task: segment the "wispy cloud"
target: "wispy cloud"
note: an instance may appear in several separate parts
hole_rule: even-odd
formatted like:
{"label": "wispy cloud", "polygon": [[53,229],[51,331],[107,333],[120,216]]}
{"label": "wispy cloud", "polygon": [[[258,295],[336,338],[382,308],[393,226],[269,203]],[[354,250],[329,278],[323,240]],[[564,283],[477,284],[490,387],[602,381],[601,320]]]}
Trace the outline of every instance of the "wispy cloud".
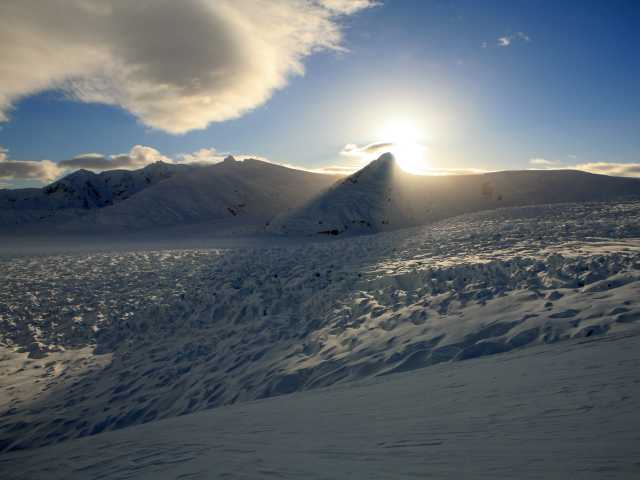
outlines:
{"label": "wispy cloud", "polygon": [[0,44],[6,47],[0,49],[0,121],[7,121],[13,104],[18,99],[47,89],[60,88],[75,100],[117,105],[130,112],[148,126],[176,134],[204,128],[210,123],[235,118],[265,103],[276,90],[284,87],[291,76],[304,74],[304,59],[312,53],[323,50],[343,50],[340,18],[377,4],[369,0],[179,0],[93,0],[57,1],[21,0],[0,2]]}
{"label": "wispy cloud", "polygon": [[531,38],[523,32],[516,32],[516,33],[499,37],[496,44],[500,47],[507,47],[513,44],[514,41],[520,41],[528,43],[531,42]]}
{"label": "wispy cloud", "polygon": [[529,160],[530,164],[538,166],[549,166],[556,165],[559,163],[557,162],[552,160],[548,160],[543,158],[533,158]]}
{"label": "wispy cloud", "polygon": [[348,157],[354,157],[358,158],[365,157],[369,157],[387,152],[394,147],[394,142],[379,142],[368,144],[363,146],[359,146],[355,144],[346,144],[340,152],[340,155]]}

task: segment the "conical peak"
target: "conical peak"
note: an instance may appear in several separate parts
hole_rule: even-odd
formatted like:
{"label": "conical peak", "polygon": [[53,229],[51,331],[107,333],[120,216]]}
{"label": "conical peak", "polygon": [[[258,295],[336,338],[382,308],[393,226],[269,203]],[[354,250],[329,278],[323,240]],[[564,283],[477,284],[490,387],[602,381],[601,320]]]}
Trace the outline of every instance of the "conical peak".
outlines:
{"label": "conical peak", "polygon": [[394,155],[390,152],[386,152],[378,157],[377,159],[369,163],[363,170],[372,171],[390,170],[396,165],[396,161]]}
{"label": "conical peak", "polygon": [[395,159],[394,155],[390,152],[385,152],[374,162],[379,163],[395,163]]}
{"label": "conical peak", "polygon": [[376,183],[383,182],[388,182],[392,175],[396,165],[395,158],[392,153],[388,152],[383,154],[375,160],[371,162],[364,167],[347,178],[347,182],[354,184],[362,182],[372,182]]}
{"label": "conical peak", "polygon": [[224,158],[223,163],[228,164],[235,162],[236,162],[236,159],[231,155],[229,155]]}

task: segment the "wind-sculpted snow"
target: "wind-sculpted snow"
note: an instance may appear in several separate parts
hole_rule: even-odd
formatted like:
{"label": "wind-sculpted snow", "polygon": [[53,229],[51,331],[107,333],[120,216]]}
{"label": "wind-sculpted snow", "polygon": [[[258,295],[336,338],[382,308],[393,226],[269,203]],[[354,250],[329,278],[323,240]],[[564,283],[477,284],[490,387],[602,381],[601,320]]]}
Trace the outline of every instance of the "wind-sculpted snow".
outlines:
{"label": "wind-sculpted snow", "polygon": [[200,412],[37,449],[0,454],[0,468],[4,480],[146,479],[151,480],[197,479],[398,479],[406,480],[420,478],[457,479],[636,479],[640,471],[638,460],[638,423],[640,419],[636,400],[640,394],[638,336],[623,334],[561,342],[455,364],[442,364],[429,368]]}
{"label": "wind-sculpted snow", "polygon": [[[245,248],[211,252],[140,252],[112,258],[127,273],[113,279],[114,266],[86,274],[100,263],[86,255],[65,257],[69,271],[82,276],[85,292],[102,290],[106,284],[123,284],[100,297],[116,311],[109,321],[98,324],[83,313],[79,323],[89,322],[83,331],[100,330],[75,345],[73,329],[43,329],[24,314],[22,324],[38,334],[39,352],[46,352],[46,341],[70,347],[96,344],[94,355],[83,349],[80,363],[69,359],[70,351],[52,352],[42,359],[13,351],[19,345],[11,328],[4,330],[3,391],[5,411],[0,420],[0,439],[5,450],[28,448],[224,405],[503,352],[534,345],[638,329],[640,317],[640,202],[597,204],[574,204],[506,209],[457,217],[429,226],[371,236],[284,247]],[[12,389],[20,380],[41,370],[51,371],[38,395]],[[70,326],[55,317],[64,309],[64,295],[49,296],[49,322]],[[91,306],[100,302],[86,294],[76,295],[71,303]],[[21,304],[19,288],[13,286],[4,302]],[[145,292],[150,301],[141,308],[133,308]],[[37,260],[54,265],[60,261],[44,257]],[[156,273],[155,265],[173,265]],[[96,257],[108,264],[109,253]],[[144,255],[159,259],[140,263]],[[37,259],[17,259],[25,265]],[[2,325],[16,323],[7,317]]]}

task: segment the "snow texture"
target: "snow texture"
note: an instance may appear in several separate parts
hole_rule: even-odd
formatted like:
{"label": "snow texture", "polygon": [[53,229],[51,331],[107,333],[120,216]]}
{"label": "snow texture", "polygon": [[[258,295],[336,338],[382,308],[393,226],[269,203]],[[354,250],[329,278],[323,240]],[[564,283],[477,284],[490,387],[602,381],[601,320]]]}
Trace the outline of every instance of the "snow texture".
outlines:
{"label": "snow texture", "polygon": [[444,364],[407,373],[355,382],[346,385],[231,406],[157,422],[35,450],[0,455],[0,470],[5,480],[106,478],[113,479],[198,479],[221,478],[244,479],[282,478],[335,479],[483,478],[556,479],[630,479],[640,475],[637,398],[640,394],[638,336],[619,335],[569,341],[455,364]]}
{"label": "snow texture", "polygon": [[[361,390],[345,386],[343,404],[337,402],[333,425],[354,428],[352,439],[346,429],[333,448],[330,434],[321,434],[322,448],[310,433],[309,466],[328,467],[328,462],[354,469],[356,450],[372,461],[364,471],[388,472],[377,461],[379,451],[390,453],[388,468],[402,466],[398,472],[420,472],[435,431],[426,431],[432,420],[450,433],[448,461],[427,471],[443,473],[455,454],[474,455],[473,442],[457,426],[466,425],[479,441],[478,431],[488,428],[485,408],[496,408],[494,415],[516,416],[513,428],[507,421],[495,432],[501,445],[509,439],[538,438],[541,443],[522,456],[531,470],[554,443],[544,441],[544,431],[564,446],[568,464],[591,473],[608,466],[603,458],[591,455],[596,430],[609,452],[617,424],[630,428],[636,416],[624,423],[617,411],[622,397],[632,398],[638,387],[628,364],[637,365],[638,356],[616,357],[619,344],[602,341],[592,379],[567,374],[574,367],[546,364],[566,349],[560,345],[547,360],[533,356],[515,369],[548,369],[555,382],[541,392],[558,430],[547,431],[548,422],[539,423],[535,403],[494,369],[491,386],[477,387],[475,370],[469,370],[462,393],[444,381],[456,362],[563,342],[573,345],[596,338],[615,339],[637,334],[640,323],[640,202],[630,201],[507,208],[458,216],[429,225],[374,235],[280,246],[269,242],[241,248],[84,253],[0,258],[7,281],[0,300],[0,447],[5,453],[49,445],[42,458],[60,442],[218,407],[357,381],[376,381],[372,392],[361,397],[379,406],[357,410],[354,404]],[[260,411],[245,417],[241,406],[214,414],[207,441],[183,438],[182,447],[175,447],[172,430],[182,419],[147,438],[165,438],[149,448],[149,459],[135,457],[146,475],[176,458],[199,459],[203,451],[225,452],[224,461],[206,471],[234,467],[253,451],[253,460],[266,454],[259,422],[277,420],[277,414],[261,420]],[[139,474],[131,464],[116,466],[111,459],[98,466],[83,455],[62,461],[61,472],[84,465],[92,475],[99,475],[103,466],[112,478]],[[626,429],[609,467],[624,473],[635,467],[622,459],[638,446],[637,436]],[[316,428],[315,408],[332,399],[321,393],[290,411],[307,411],[306,428]],[[218,420],[243,426],[232,446],[217,442]],[[431,367],[399,387],[377,381],[424,367]],[[573,410],[594,400],[589,395],[600,398],[594,423],[582,432],[575,421],[591,422],[592,407],[578,413]],[[309,476],[286,456],[274,471],[291,476]],[[20,477],[26,457],[5,456],[3,468]],[[292,426],[279,424],[273,441],[296,442],[301,449],[300,437],[285,435]],[[605,358],[611,354],[622,365],[618,384],[605,388],[616,366]],[[359,429],[342,419],[350,412],[374,426]],[[413,442],[411,422],[422,432],[403,460],[403,442]],[[537,374],[522,392],[538,392],[544,383]],[[499,473],[514,464],[504,458],[488,462]],[[99,438],[119,438],[109,456],[127,448],[125,436]],[[559,460],[538,467],[553,474],[563,463]],[[257,476],[261,466],[247,463],[247,476]],[[384,433],[395,418],[399,421],[395,436]],[[638,337],[632,336],[623,341],[635,352]],[[458,405],[466,413],[457,415],[444,404]],[[505,388],[518,398],[494,396]],[[416,396],[438,391],[421,403]],[[428,370],[438,368],[433,386]],[[445,407],[448,417],[431,416]],[[578,362],[584,355],[578,351],[569,361]],[[470,407],[484,395],[478,411]],[[317,478],[336,477],[317,470]],[[570,396],[578,388],[590,393]],[[559,391],[565,381],[568,397]],[[366,438],[380,444],[367,447]],[[228,450],[246,448],[245,454]]]}

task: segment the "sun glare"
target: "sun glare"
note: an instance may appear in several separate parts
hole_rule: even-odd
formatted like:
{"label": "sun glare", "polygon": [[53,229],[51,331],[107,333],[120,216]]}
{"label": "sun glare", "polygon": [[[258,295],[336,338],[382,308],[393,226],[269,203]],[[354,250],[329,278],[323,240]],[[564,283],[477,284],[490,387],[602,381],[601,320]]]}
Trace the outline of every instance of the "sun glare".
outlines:
{"label": "sun glare", "polygon": [[415,123],[405,120],[395,120],[384,124],[378,133],[378,137],[382,143],[389,143],[388,151],[392,152],[401,169],[409,173],[416,174],[425,174],[429,170],[426,158],[426,147],[421,144],[420,140],[422,136],[420,130]]}

